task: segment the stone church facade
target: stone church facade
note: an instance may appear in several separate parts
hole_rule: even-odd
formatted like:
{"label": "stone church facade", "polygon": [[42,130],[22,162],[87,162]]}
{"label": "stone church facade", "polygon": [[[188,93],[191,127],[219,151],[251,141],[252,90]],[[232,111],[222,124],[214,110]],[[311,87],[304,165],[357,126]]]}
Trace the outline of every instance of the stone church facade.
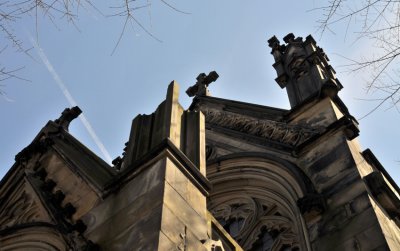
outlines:
{"label": "stone church facade", "polygon": [[207,86],[218,78],[218,73],[200,74],[195,85],[186,91],[194,99],[187,111],[178,103],[179,85],[174,81],[169,85],[166,98],[151,115],[139,115],[133,120],[131,132],[121,157],[116,158],[111,167],[83,145],[68,132],[68,126],[81,112],[78,107],[65,110],[59,119],[48,122],[29,145],[16,155],[14,164],[0,183],[0,250],[222,250],[279,251],[322,250],[400,250],[400,189],[369,149],[363,151],[358,144],[358,124],[338,95],[342,86],[322,49],[318,47],[311,35],[304,39],[288,34],[282,45],[275,36],[268,41],[271,48],[279,86],[287,90],[291,109],[286,110],[213,97],[208,94]]}

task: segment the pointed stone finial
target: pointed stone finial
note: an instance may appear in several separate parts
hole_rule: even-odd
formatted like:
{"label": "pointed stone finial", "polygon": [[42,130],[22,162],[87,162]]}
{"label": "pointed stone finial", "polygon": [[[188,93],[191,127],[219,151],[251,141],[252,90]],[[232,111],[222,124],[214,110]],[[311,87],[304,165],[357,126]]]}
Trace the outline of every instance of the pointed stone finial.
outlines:
{"label": "pointed stone finial", "polygon": [[186,92],[187,93],[189,97],[196,96],[209,96],[209,92],[207,88],[209,84],[216,81],[217,80],[219,76],[216,71],[212,71],[207,75],[204,73],[200,73],[196,79],[197,80],[196,84],[188,88]]}

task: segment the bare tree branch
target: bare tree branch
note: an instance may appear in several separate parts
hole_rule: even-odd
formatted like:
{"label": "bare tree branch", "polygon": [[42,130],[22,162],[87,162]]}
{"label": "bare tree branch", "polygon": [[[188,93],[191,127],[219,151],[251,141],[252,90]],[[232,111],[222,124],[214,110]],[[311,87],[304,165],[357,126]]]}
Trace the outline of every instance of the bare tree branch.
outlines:
{"label": "bare tree branch", "polygon": [[319,25],[318,30],[322,36],[327,31],[333,31],[335,25],[343,22],[347,22],[345,38],[347,35],[348,30],[353,30],[356,37],[355,42],[362,40],[373,41],[375,55],[356,60],[347,58],[350,63],[344,66],[351,72],[356,73],[361,73],[367,77],[366,89],[367,93],[372,92],[379,92],[385,96],[377,100],[377,105],[366,116],[375,111],[383,105],[387,103],[392,107],[398,107],[400,100],[398,82],[399,77],[400,33],[400,1],[396,0],[359,0],[355,1],[335,0],[329,0],[326,6],[314,8],[313,11],[318,11],[322,12],[322,18],[318,21]]}
{"label": "bare tree branch", "polygon": [[188,15],[192,13],[181,11],[183,10],[180,10],[167,2],[168,1],[162,0],[160,1],[165,4],[167,6],[175,11],[183,14],[187,14]]}
{"label": "bare tree branch", "polygon": [[[79,32],[79,17],[82,9],[89,12],[93,10],[105,17],[120,18],[123,20],[122,30],[113,49],[111,55],[115,52],[119,45],[128,27],[138,27],[155,40],[161,42],[138,18],[135,13],[141,9],[148,9],[151,20],[150,8],[152,4],[152,0],[114,0],[117,2],[116,6],[111,6],[108,10],[102,10],[93,0],[0,0],[0,34],[6,41],[6,43],[0,52],[12,48],[18,53],[23,53],[33,59],[29,52],[31,48],[29,45],[25,45],[14,31],[14,28],[19,21],[26,17],[33,17],[35,24],[36,40],[39,40],[40,34],[39,29],[41,20],[47,20],[54,24],[57,29],[60,23],[65,22],[74,26]],[[7,66],[3,68],[0,60],[0,83],[10,79],[16,79],[26,81],[26,79],[19,77],[16,73],[25,67],[19,67],[9,71]],[[175,7],[166,0],[160,0],[160,3],[177,12],[185,14],[190,14]],[[1,88],[5,86],[0,84],[0,95],[5,93]],[[107,14],[102,14],[111,11],[113,13]]]}

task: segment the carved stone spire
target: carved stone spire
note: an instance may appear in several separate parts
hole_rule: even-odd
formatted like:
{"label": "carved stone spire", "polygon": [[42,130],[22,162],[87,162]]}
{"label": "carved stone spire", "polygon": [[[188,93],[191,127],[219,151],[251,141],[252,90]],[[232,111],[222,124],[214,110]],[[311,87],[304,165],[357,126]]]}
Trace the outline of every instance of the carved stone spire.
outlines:
{"label": "carved stone spire", "polygon": [[335,71],[328,63],[329,59],[321,48],[317,46],[315,41],[311,35],[307,36],[304,42],[302,37],[296,37],[290,32],[284,39],[285,44],[281,45],[278,39],[274,36],[268,40],[269,45],[272,49],[271,53],[274,57],[275,61],[273,65],[279,76],[275,79],[282,89],[286,87],[291,107],[295,107],[312,96],[319,94],[334,97],[342,87],[339,81],[335,76]]}

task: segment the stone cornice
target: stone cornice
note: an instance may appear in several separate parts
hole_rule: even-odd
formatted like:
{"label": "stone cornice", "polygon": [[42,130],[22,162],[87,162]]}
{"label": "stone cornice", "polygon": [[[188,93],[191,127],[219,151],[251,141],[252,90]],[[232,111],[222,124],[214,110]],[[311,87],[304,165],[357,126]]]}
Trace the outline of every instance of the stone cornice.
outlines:
{"label": "stone cornice", "polygon": [[106,192],[104,198],[115,191],[138,175],[144,170],[159,160],[166,157],[173,161],[174,163],[191,182],[198,188],[200,192],[207,196],[212,187],[212,186],[208,179],[203,175],[195,164],[178,148],[174,144],[169,138],[165,138],[160,143],[139,159],[132,163],[113,179],[105,187]]}
{"label": "stone cornice", "polygon": [[204,113],[206,120],[206,124],[214,125],[239,132],[248,134],[277,142],[288,145],[293,147],[299,145],[320,132],[320,130],[303,126],[296,125],[292,125],[282,122],[263,119],[256,119],[248,116],[240,115],[234,113],[203,107],[199,109]]}

